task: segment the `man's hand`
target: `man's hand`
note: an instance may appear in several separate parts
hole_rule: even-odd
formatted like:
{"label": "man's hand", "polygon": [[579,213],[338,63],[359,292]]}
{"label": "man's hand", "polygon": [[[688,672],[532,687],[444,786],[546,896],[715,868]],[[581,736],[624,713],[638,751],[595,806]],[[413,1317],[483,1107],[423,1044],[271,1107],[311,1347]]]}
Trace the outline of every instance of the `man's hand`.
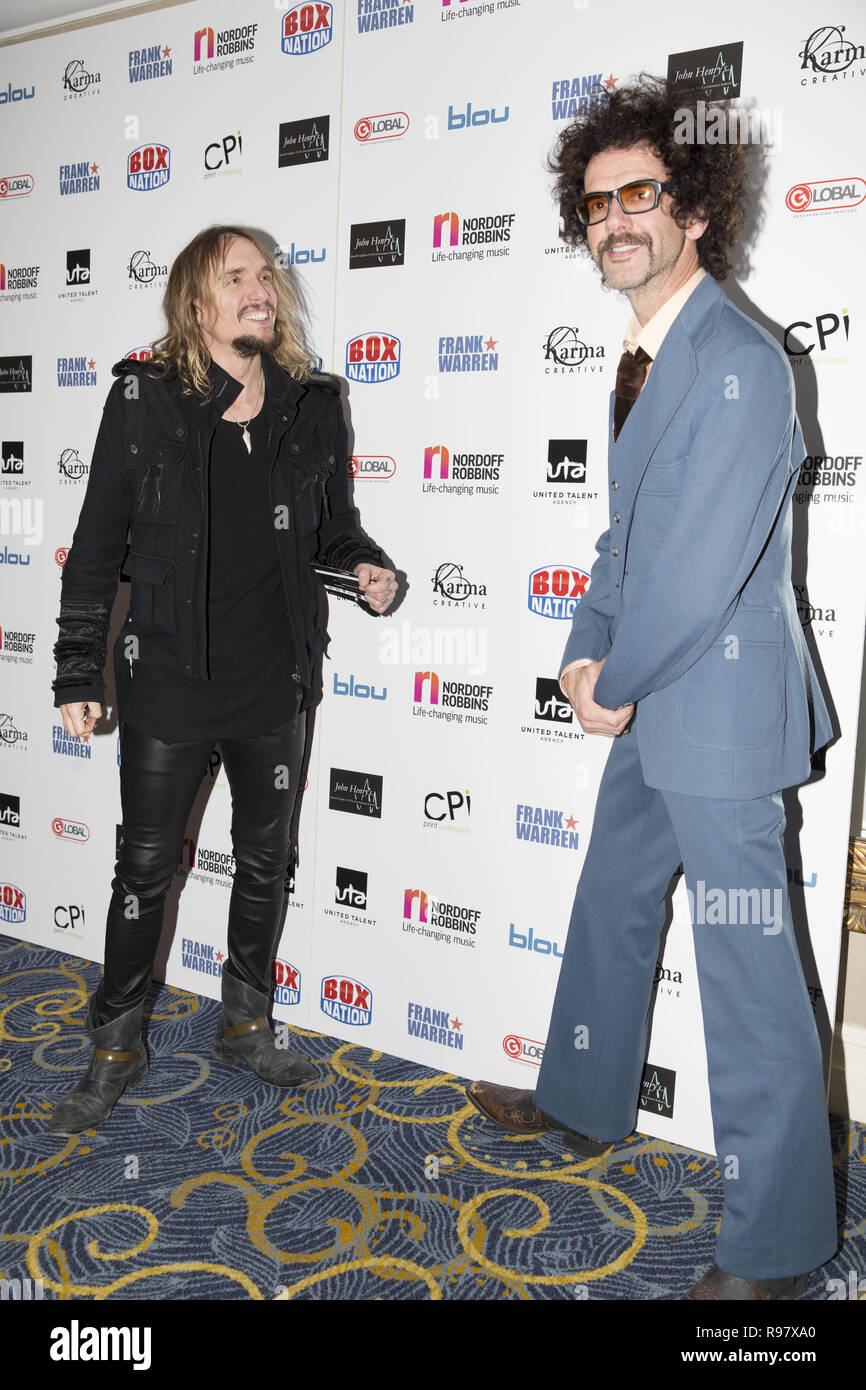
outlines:
{"label": "man's hand", "polygon": [[60,705],[59,709],[66,732],[74,737],[89,737],[97,720],[102,717],[102,709],[100,704],[95,702],[83,702]]}
{"label": "man's hand", "polygon": [[634,704],[629,704],[616,710],[610,710],[597,704],[594,699],[594,690],[604,662],[600,660],[564,673],[561,684],[577,716],[582,729],[588,734],[597,734],[611,738],[617,737],[626,730],[634,714]]}
{"label": "man's hand", "polygon": [[394,572],[366,563],[361,563],[354,568],[358,578],[361,595],[373,612],[380,614],[385,612],[397,595],[398,587]]}

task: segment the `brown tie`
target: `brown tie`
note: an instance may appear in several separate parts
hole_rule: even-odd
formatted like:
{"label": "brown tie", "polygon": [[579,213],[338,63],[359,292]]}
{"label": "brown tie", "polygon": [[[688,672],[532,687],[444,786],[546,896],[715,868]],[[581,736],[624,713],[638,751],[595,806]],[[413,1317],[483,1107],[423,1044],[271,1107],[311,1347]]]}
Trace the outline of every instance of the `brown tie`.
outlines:
{"label": "brown tie", "polygon": [[613,437],[616,441],[628,415],[643,387],[652,358],[639,346],[633,354],[626,350],[622,355],[617,371],[615,390]]}

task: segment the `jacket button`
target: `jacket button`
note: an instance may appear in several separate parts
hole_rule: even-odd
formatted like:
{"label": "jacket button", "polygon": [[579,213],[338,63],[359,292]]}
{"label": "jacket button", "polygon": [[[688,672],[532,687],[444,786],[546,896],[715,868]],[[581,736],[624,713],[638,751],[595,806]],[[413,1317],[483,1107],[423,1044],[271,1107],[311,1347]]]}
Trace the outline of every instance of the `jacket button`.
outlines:
{"label": "jacket button", "polygon": [[618,514],[614,514],[613,519],[615,523],[619,523],[620,521],[620,515]]}
{"label": "jacket button", "polygon": [[185,600],[187,606],[191,605],[192,603],[192,599],[188,598]]}
{"label": "jacket button", "polygon": [[299,445],[294,442],[290,446],[291,452],[295,453],[299,453]]}
{"label": "jacket button", "polygon": [[176,437],[181,438],[185,437],[185,430],[181,427],[177,427],[175,431]]}
{"label": "jacket button", "polygon": [[616,481],[612,481],[611,486],[613,490],[618,490],[619,486],[618,482]]}
{"label": "jacket button", "polygon": [[135,443],[131,443],[129,447],[129,452],[133,455],[137,455],[138,451],[138,447]]}
{"label": "jacket button", "polygon": [[620,587],[620,582],[618,578],[616,581],[615,579],[615,587],[618,588]]}
{"label": "jacket button", "polygon": [[611,552],[611,553],[614,557],[618,556],[619,550],[618,552],[618,548],[613,548]]}

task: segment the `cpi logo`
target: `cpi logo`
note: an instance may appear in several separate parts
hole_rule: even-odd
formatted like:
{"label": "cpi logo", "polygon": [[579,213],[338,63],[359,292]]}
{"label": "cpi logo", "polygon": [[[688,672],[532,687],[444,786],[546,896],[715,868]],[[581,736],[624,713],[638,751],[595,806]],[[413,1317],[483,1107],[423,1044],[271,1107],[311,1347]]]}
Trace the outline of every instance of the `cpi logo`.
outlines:
{"label": "cpi logo", "polygon": [[812,183],[802,183],[793,186],[786,195],[786,205],[791,212],[839,210],[854,208],[866,199],[866,181],[858,177],[839,180],[823,180]]}
{"label": "cpi logo", "polygon": [[586,590],[590,577],[588,573],[570,566],[543,566],[530,573],[528,591],[528,607],[535,615],[556,619],[570,619],[576,607]]}
{"label": "cpi logo", "polygon": [[316,3],[304,3],[296,5],[283,16],[282,25],[282,52],[290,56],[301,56],[317,51],[330,43],[333,36],[333,8],[331,3],[320,3],[316,0]]}
{"label": "cpi logo", "polygon": [[399,111],[360,118],[354,126],[354,136],[359,142],[364,143],[380,140],[400,138],[408,130],[410,122],[407,113]]}
{"label": "cpi logo", "polygon": [[522,1062],[539,1067],[544,1055],[544,1044],[538,1041],[525,1038],[519,1035],[510,1034],[505,1036],[502,1043],[503,1049],[507,1056],[513,1060]]}
{"label": "cpi logo", "polygon": [[90,837],[90,831],[85,823],[59,817],[55,817],[52,821],[52,831],[56,837],[81,843],[86,842]]}

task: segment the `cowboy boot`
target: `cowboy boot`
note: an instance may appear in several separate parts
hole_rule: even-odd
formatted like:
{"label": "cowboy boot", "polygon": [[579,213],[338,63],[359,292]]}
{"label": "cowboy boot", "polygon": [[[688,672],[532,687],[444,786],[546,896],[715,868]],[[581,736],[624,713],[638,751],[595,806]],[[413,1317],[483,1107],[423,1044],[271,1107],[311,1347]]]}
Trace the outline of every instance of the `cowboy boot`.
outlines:
{"label": "cowboy boot", "polygon": [[147,1055],[141,1036],[142,1004],[117,1018],[98,1027],[94,1025],[94,1001],[92,997],[88,1008],[87,1025],[95,1049],[86,1073],[76,1086],[61,1099],[47,1124],[48,1131],[56,1135],[71,1136],[96,1127],[108,1118],[115,1104],[125,1091],[139,1085],[147,1076],[149,1068]]}
{"label": "cowboy boot", "polygon": [[224,969],[222,973],[222,995],[223,1007],[212,1048],[212,1056],[230,1065],[247,1065],[263,1080],[275,1086],[286,1087],[298,1085],[316,1079],[318,1075],[316,1068],[300,1054],[277,1046],[267,1018],[271,997],[254,989]]}

